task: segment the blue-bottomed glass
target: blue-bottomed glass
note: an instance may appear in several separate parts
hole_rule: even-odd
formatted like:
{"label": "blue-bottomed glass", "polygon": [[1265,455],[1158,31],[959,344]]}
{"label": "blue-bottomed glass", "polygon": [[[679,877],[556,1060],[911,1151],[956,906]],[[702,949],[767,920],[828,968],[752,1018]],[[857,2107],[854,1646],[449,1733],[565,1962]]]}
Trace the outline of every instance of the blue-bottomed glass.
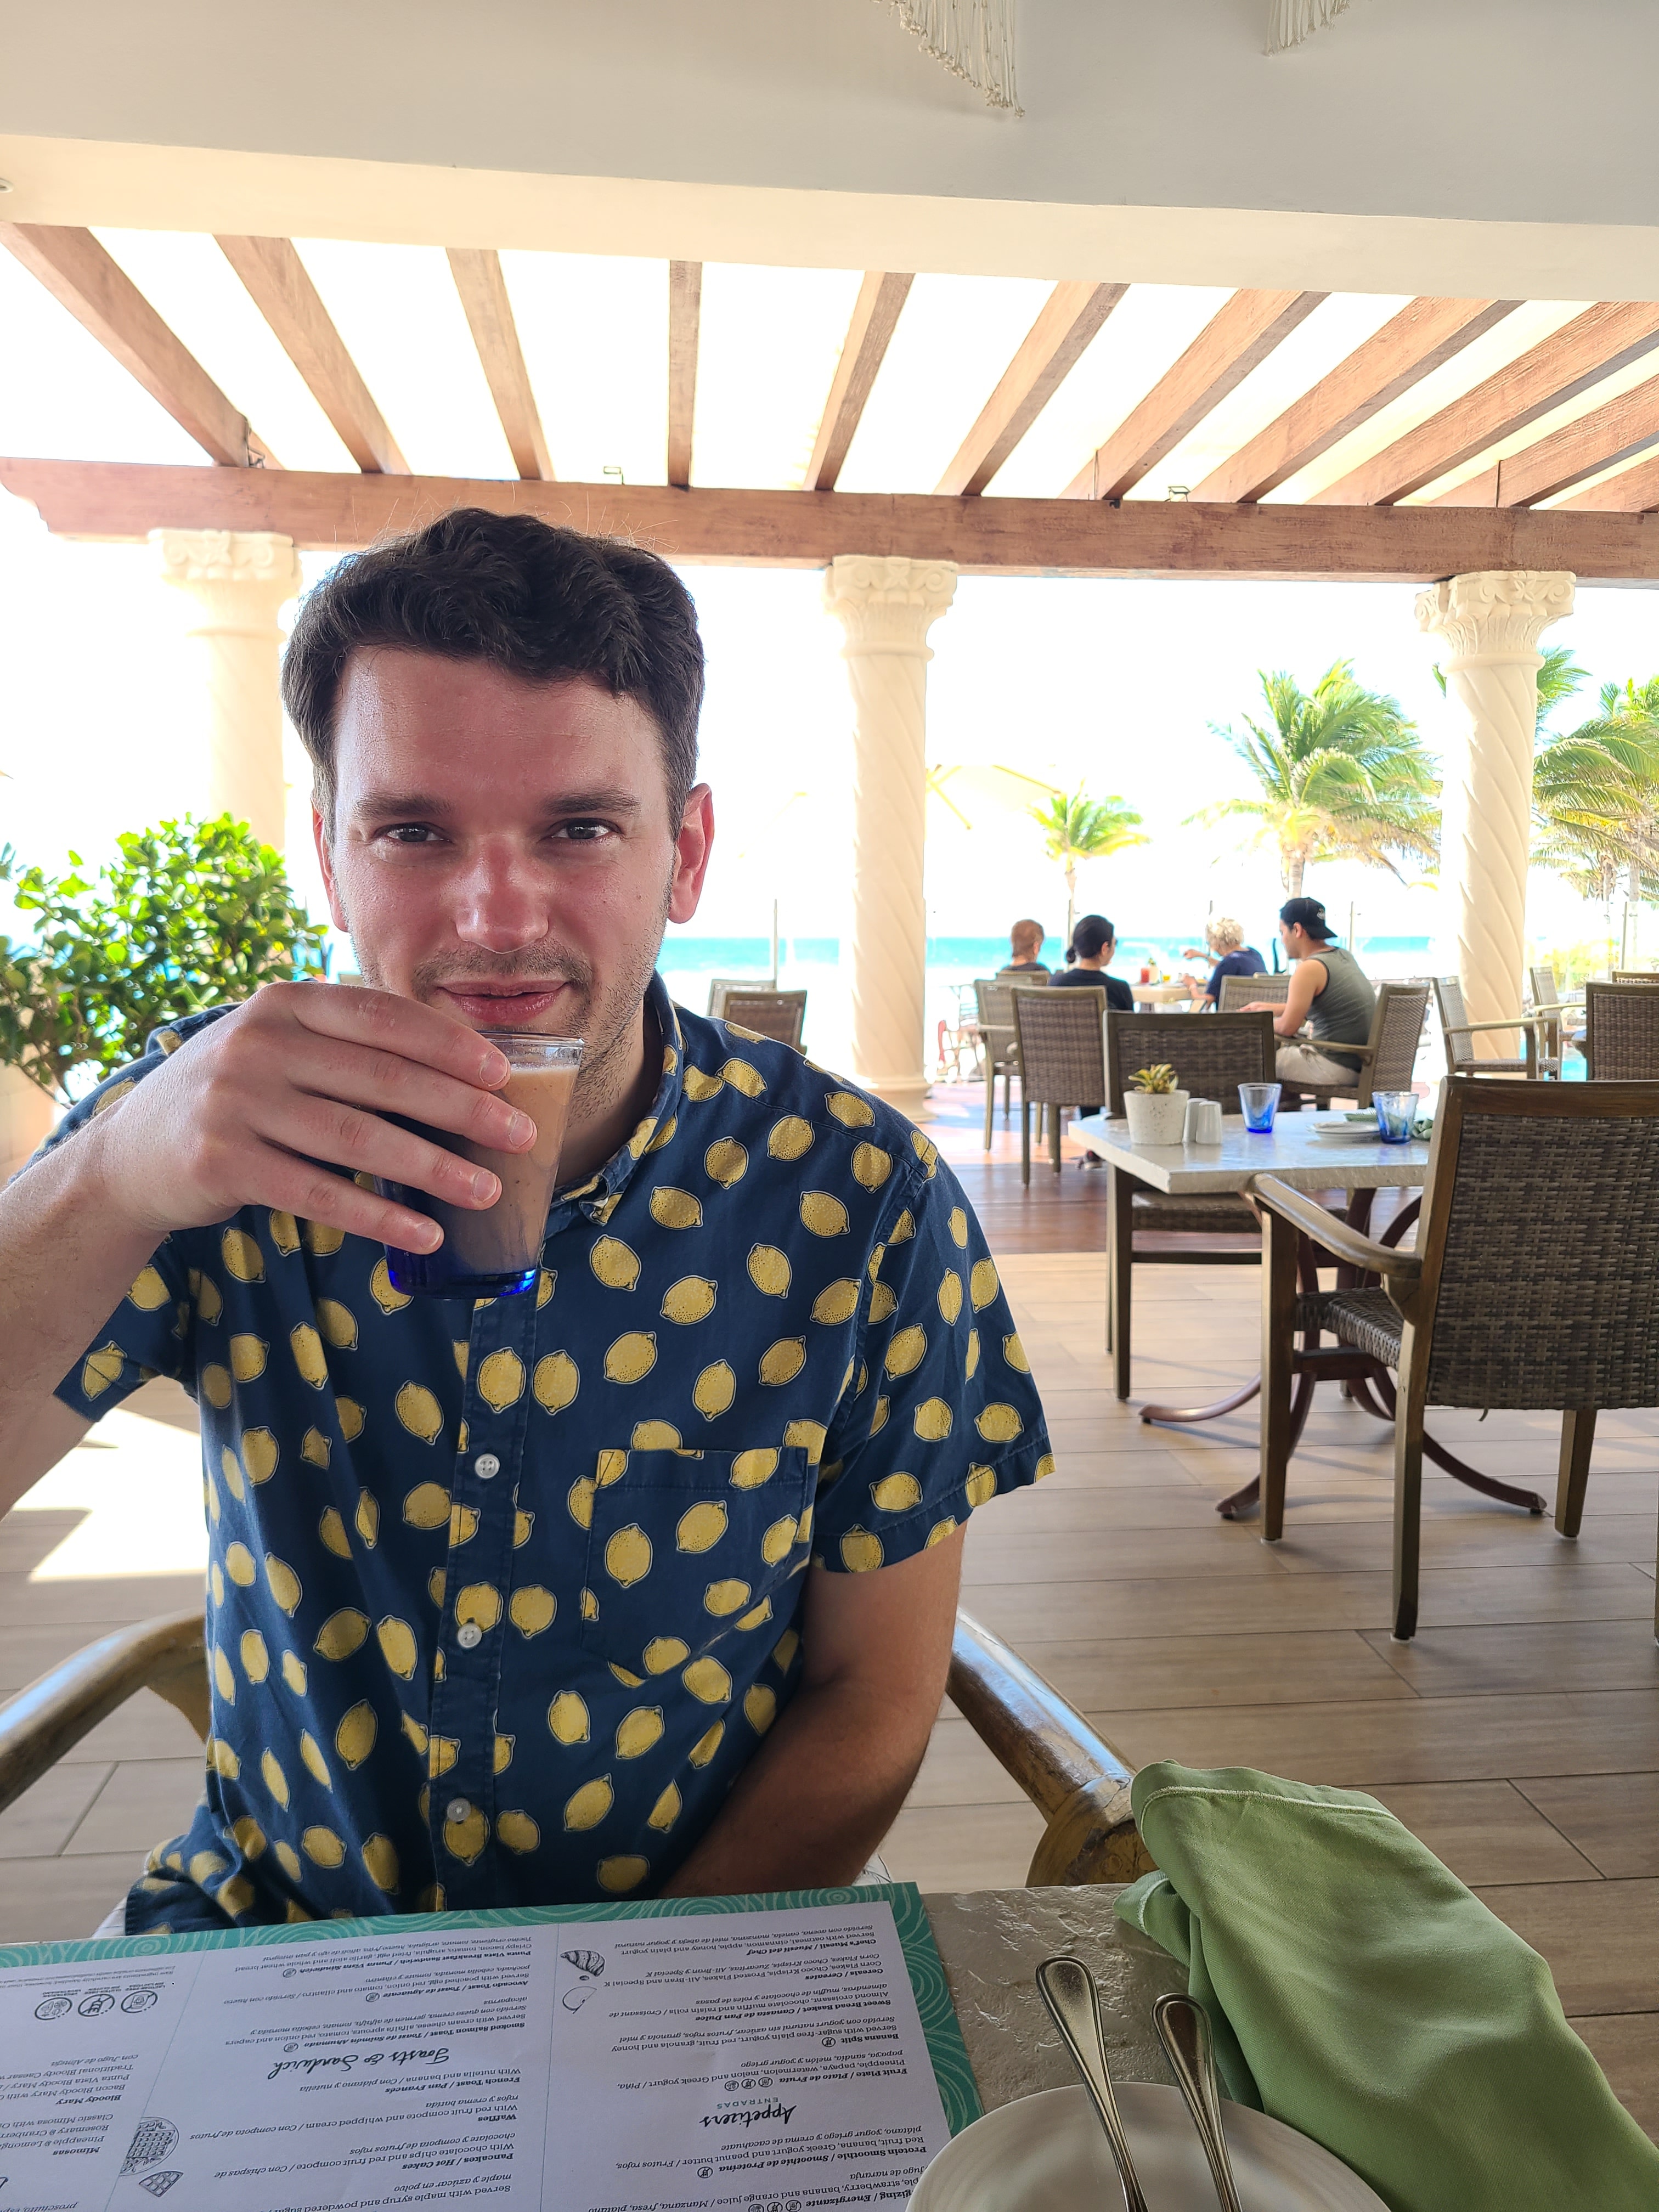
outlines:
{"label": "blue-bottomed glass", "polygon": [[556,1185],[565,1123],[583,1048],[582,1041],[513,1031],[483,1031],[507,1059],[511,1072],[499,1095],[529,1115],[538,1127],[537,1140],[527,1152],[505,1155],[451,1133],[402,1120],[399,1125],[447,1151],[488,1168],[500,1178],[502,1191],[493,1206],[482,1210],[458,1206],[412,1187],[377,1177],[378,1193],[436,1221],[445,1235],[436,1252],[415,1253],[386,1244],[386,1265],[392,1285],[398,1291],[468,1299],[521,1293],[537,1282],[546,1220]]}
{"label": "blue-bottomed glass", "polygon": [[1413,1133],[1418,1102],[1414,1091],[1374,1092],[1372,1101],[1376,1115],[1379,1137],[1384,1143],[1403,1143],[1410,1140]]}
{"label": "blue-bottomed glass", "polygon": [[1256,1133],[1272,1133],[1282,1087],[1278,1082],[1242,1083],[1238,1087],[1247,1131]]}

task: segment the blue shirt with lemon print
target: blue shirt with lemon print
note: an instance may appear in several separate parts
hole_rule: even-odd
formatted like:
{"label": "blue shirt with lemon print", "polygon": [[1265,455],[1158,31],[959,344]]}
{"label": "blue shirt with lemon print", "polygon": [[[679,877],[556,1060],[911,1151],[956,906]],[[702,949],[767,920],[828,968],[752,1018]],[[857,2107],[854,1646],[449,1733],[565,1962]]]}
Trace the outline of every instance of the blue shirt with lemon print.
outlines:
{"label": "blue shirt with lemon print", "polygon": [[[664,1042],[662,1082],[649,1115],[597,1176],[554,1200],[536,1291],[474,1304],[397,1292],[378,1244],[260,1206],[166,1238],[58,1395],[94,1420],[155,1372],[178,1377],[200,1406],[210,1556],[205,1622],[213,1705],[204,1798],[186,1835],[159,1846],[127,1906],[131,1932],[349,1914],[581,1901],[659,1887],[707,1828],[799,1681],[805,1569],[863,1573],[908,1558],[951,1533],[974,1508],[1047,1472],[1048,1447],[1036,1393],[978,1224],[932,1143],[896,1114],[780,1044],[672,1007],[659,978],[647,1000]],[[180,1023],[65,1117],[54,1146],[180,1050],[213,1013]]]}

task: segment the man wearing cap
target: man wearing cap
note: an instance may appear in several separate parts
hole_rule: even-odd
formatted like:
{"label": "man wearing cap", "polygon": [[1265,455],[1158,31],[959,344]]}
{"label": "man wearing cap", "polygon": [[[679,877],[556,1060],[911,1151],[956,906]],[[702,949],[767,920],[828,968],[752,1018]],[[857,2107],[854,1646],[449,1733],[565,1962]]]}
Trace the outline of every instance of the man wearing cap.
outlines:
{"label": "man wearing cap", "polygon": [[[1257,1001],[1244,1011],[1272,1012],[1277,1036],[1276,1073],[1279,1081],[1310,1086],[1340,1085],[1353,1080],[1360,1062],[1339,1048],[1344,1044],[1364,1045],[1369,1036],[1376,1002],[1372,987],[1350,951],[1334,943],[1322,902],[1303,896],[1287,900],[1279,911],[1279,937],[1293,969],[1283,1006]],[[1304,1028],[1314,1042],[1300,1042]]]}

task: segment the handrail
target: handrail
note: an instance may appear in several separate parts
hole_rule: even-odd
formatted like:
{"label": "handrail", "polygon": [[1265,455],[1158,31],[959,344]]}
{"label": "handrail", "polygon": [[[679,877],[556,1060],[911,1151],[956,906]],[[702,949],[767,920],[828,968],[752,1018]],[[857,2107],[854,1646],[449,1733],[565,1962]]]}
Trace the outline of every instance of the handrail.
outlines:
{"label": "handrail", "polygon": [[0,1812],[11,1803],[106,1717],[143,1687],[150,1686],[183,1712],[205,1739],[210,1724],[202,1612],[198,1610],[156,1618],[106,1634],[47,1671],[0,1709]]}
{"label": "handrail", "polygon": [[1084,1717],[1046,1680],[999,1638],[965,1612],[957,1611],[947,1694],[979,1737],[1047,1819],[1048,1826],[1028,1872],[1028,1887],[1127,1881],[1152,1868],[1135,1826],[1129,1800],[1133,1772]]}

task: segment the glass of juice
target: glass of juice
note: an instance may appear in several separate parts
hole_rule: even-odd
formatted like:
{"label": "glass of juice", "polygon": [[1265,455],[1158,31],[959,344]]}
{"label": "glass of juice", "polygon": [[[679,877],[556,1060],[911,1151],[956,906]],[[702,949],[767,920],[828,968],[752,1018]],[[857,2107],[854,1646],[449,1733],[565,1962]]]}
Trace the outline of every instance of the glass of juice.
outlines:
{"label": "glass of juice", "polygon": [[461,1207],[399,1182],[376,1178],[377,1192],[438,1222],[445,1239],[434,1253],[416,1254],[388,1245],[385,1249],[391,1282],[398,1291],[473,1299],[521,1292],[536,1283],[547,1216],[555,1191],[568,1113],[583,1052],[583,1040],[514,1031],[480,1031],[507,1056],[512,1072],[498,1095],[533,1119],[538,1136],[530,1151],[509,1155],[454,1134],[409,1121],[402,1124],[443,1149],[491,1170],[502,1185],[497,1201],[484,1211]]}

